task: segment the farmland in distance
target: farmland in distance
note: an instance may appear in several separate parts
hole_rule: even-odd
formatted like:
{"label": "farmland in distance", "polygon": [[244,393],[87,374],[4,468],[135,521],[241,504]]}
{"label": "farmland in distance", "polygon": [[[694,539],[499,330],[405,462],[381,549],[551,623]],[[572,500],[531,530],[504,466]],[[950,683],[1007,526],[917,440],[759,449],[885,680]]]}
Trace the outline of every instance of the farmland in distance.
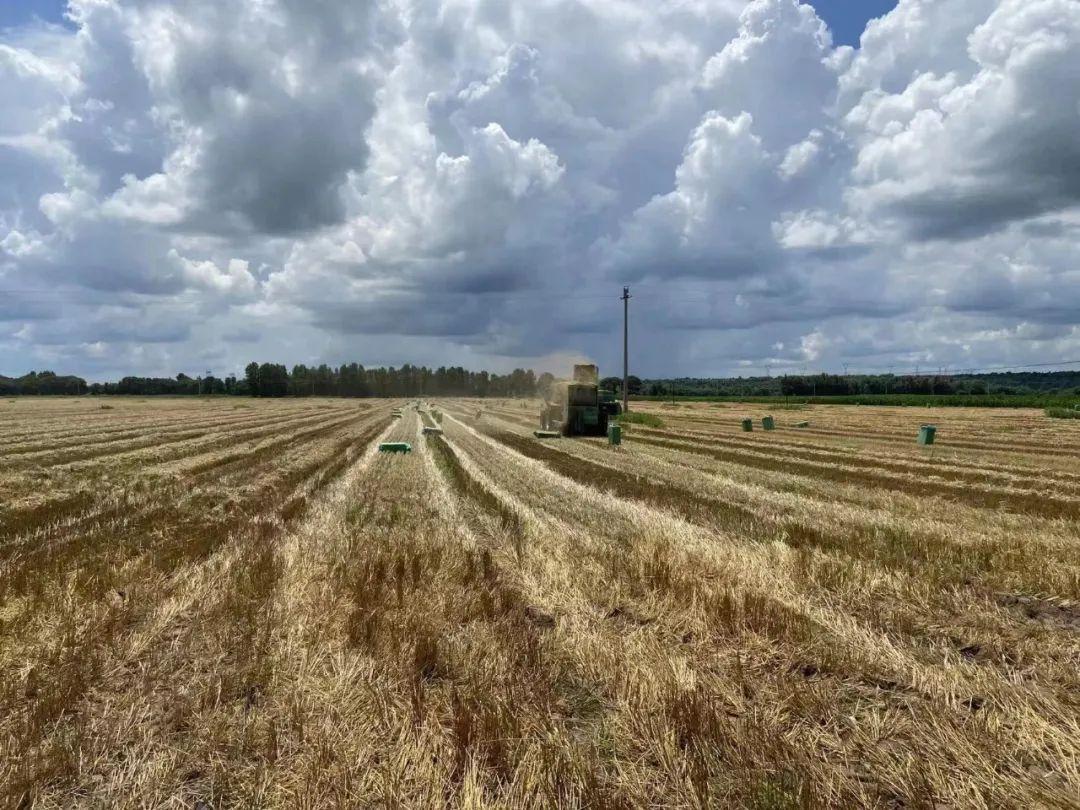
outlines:
{"label": "farmland in distance", "polygon": [[[600,439],[533,439],[538,403],[518,400],[403,400],[30,398],[0,401],[0,807],[132,806],[639,807],[966,806],[1076,806],[1080,796],[1080,420],[1048,420],[1041,411],[823,406],[775,410],[776,431],[761,430],[764,404],[640,404],[654,424],[629,424],[617,449]],[[921,423],[938,425],[938,445],[915,445]],[[409,455],[378,454],[382,441],[410,441]]]}

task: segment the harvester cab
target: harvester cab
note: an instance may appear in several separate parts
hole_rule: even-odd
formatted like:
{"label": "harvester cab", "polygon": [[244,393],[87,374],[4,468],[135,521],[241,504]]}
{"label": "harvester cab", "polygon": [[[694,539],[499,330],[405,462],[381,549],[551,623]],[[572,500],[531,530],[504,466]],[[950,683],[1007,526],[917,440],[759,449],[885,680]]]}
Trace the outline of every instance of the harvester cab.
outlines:
{"label": "harvester cab", "polygon": [[599,389],[599,397],[601,410],[607,413],[609,419],[620,416],[622,409],[615,391],[607,389]]}
{"label": "harvester cab", "polygon": [[573,379],[555,381],[540,412],[540,430],[558,432],[565,436],[606,436],[610,410],[601,399],[597,366],[589,364],[574,365]]}

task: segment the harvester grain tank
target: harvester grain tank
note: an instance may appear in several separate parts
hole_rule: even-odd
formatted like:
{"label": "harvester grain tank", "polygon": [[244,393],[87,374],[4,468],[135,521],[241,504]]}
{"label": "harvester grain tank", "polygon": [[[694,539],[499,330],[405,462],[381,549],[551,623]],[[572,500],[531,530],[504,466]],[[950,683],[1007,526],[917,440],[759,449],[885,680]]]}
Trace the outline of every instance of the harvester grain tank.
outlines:
{"label": "harvester grain tank", "polygon": [[554,382],[540,413],[540,432],[553,432],[566,436],[606,436],[610,417],[620,412],[613,396],[602,397],[597,366],[590,364],[574,365],[573,379]]}

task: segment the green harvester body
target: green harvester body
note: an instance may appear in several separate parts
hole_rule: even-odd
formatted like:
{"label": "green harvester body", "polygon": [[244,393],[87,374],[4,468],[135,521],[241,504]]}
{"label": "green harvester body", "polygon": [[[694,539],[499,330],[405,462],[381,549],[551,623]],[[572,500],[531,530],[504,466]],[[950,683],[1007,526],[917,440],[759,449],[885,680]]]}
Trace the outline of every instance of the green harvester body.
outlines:
{"label": "green harvester body", "polygon": [[597,436],[602,437],[607,435],[609,418],[615,411],[615,403],[602,400],[598,382],[598,368],[593,364],[580,364],[574,366],[573,380],[554,382],[540,413],[540,430],[535,434],[540,438],[549,438],[539,433],[557,432],[564,436]]}

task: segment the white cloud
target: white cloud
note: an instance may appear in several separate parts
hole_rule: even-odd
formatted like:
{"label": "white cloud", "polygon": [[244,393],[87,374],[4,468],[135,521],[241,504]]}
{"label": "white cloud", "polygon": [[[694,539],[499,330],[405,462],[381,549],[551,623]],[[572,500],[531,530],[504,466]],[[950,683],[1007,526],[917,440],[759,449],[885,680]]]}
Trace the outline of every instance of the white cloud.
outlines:
{"label": "white cloud", "polygon": [[807,171],[819,156],[822,150],[823,133],[819,130],[813,129],[809,134],[806,139],[789,147],[778,169],[778,173],[782,179],[789,180]]}
{"label": "white cloud", "polygon": [[844,357],[884,365],[928,358],[965,365],[1042,358],[1048,353],[1080,351],[1075,315],[1080,289],[1074,266],[1080,237],[1080,2],[1076,0],[905,0],[866,30],[859,49],[838,48],[811,6],[791,0],[539,2],[516,6],[471,0],[300,3],[296,0],[71,1],[75,31],[37,25],[0,33],[0,289],[44,291],[0,303],[10,372],[44,361],[91,373],[174,372],[206,361],[238,367],[251,355],[298,361],[457,362],[501,367],[543,356],[590,356],[607,365],[618,354],[618,285],[634,283],[641,373],[717,373],[769,362],[835,365]]}
{"label": "white cloud", "polygon": [[[991,231],[1010,222],[1080,204],[1080,143],[1075,136],[1080,119],[1080,4],[1073,0],[1003,0],[963,38],[956,36],[955,48],[964,42],[968,63],[955,63],[954,72],[919,71],[899,93],[881,87],[868,91],[845,119],[860,142],[849,198],[854,208],[868,216],[892,217],[905,232],[919,238],[959,238]],[[926,27],[912,24],[908,39]],[[961,8],[968,4],[953,2],[940,4]]]}
{"label": "white cloud", "polygon": [[16,229],[11,229],[4,238],[0,240],[0,249],[13,259],[18,260],[42,255],[45,251],[45,245],[41,235],[33,232],[24,233]]}
{"label": "white cloud", "polygon": [[674,273],[727,277],[767,271],[774,260],[769,222],[761,215],[774,204],[776,182],[770,159],[754,129],[753,118],[746,112],[732,120],[710,111],[691,135],[682,161],[675,173],[675,190],[653,198],[625,223],[617,239],[601,248],[606,266],[630,271],[640,276]]}
{"label": "white cloud", "polygon": [[241,259],[230,259],[223,267],[211,261],[194,261],[181,256],[173,249],[169,254],[168,258],[178,269],[186,285],[238,300],[250,299],[256,291],[257,283],[250,271],[248,262]]}
{"label": "white cloud", "polygon": [[819,209],[785,213],[781,220],[772,224],[773,235],[782,246],[790,250],[819,250],[870,244],[875,235],[866,230],[866,225],[848,217]]}

